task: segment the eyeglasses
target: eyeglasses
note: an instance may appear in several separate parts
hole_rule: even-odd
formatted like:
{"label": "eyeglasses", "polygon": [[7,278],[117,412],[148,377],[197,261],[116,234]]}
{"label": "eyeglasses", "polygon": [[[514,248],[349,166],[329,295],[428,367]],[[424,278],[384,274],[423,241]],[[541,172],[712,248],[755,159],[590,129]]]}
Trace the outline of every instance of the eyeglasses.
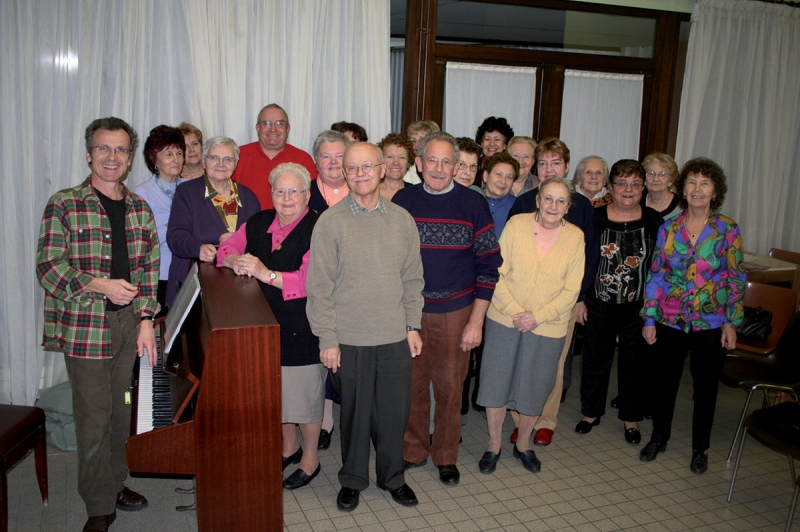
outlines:
{"label": "eyeglasses", "polygon": [[657,178],[662,180],[667,178],[671,176],[671,173],[665,171],[657,172],[650,170],[652,171],[647,171],[646,175],[648,179],[653,179]]}
{"label": "eyeglasses", "polygon": [[215,155],[209,155],[205,158],[213,163],[211,164],[216,164],[220,162],[227,166],[232,165],[235,161],[235,159],[228,156],[222,157]]}
{"label": "eyeglasses", "polygon": [[425,159],[424,161],[428,166],[433,167],[437,167],[440,163],[444,167],[454,167],[454,162],[449,159],[445,158],[440,161],[438,158],[432,156]]}
{"label": "eyeglasses", "polygon": [[643,189],[644,185],[641,181],[626,182],[622,181],[616,181],[611,184],[618,189],[623,190],[629,187],[633,190],[636,191]]}
{"label": "eyeglasses", "polygon": [[277,120],[275,121],[267,120],[257,122],[259,125],[265,128],[269,128],[273,126],[279,129],[285,128],[288,124],[288,120]]}
{"label": "eyeglasses", "polygon": [[549,206],[555,204],[558,209],[562,209],[566,208],[568,204],[568,200],[564,198],[559,198],[557,199],[549,195],[545,196],[539,196],[541,201],[544,205]]}
{"label": "eyeglasses", "polygon": [[284,197],[287,193],[290,197],[294,198],[307,191],[304,189],[295,188],[285,189],[281,188],[272,190],[272,195],[278,197]]}
{"label": "eyeglasses", "polygon": [[120,147],[112,148],[106,145],[100,146],[94,146],[91,148],[95,150],[102,156],[109,156],[112,152],[116,155],[120,157],[126,157],[130,154],[131,150],[127,148]]}
{"label": "eyeglasses", "polygon": [[519,161],[529,161],[533,158],[532,157],[531,155],[515,154],[511,154],[512,158],[513,158]]}
{"label": "eyeglasses", "polygon": [[346,175],[350,176],[354,176],[358,174],[358,170],[360,169],[364,175],[371,175],[376,167],[382,166],[385,163],[377,164],[366,163],[360,166],[356,165],[348,165],[344,167],[344,171]]}
{"label": "eyeglasses", "polygon": [[463,161],[459,161],[458,166],[459,170],[463,171],[464,170],[468,170],[472,173],[476,173],[478,169],[478,165],[477,164],[473,164],[469,165]]}
{"label": "eyeglasses", "polygon": [[552,169],[557,169],[561,168],[564,164],[564,160],[556,159],[558,160],[549,161],[541,160],[537,161],[537,167],[540,169],[545,169],[549,167],[554,168]]}

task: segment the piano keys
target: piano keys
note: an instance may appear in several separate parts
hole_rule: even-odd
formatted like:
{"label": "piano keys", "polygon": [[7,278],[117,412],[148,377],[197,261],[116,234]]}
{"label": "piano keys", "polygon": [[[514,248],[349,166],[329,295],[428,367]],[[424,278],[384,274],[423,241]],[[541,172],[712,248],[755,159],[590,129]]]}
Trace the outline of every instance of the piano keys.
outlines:
{"label": "piano keys", "polygon": [[135,393],[136,428],[133,434],[142,434],[157,428],[169,426],[172,422],[173,410],[171,399],[169,375],[162,370],[162,361],[161,328],[156,324],[155,331],[157,354],[157,364],[152,368],[146,355],[137,359],[138,369],[134,389],[138,388],[138,393]]}

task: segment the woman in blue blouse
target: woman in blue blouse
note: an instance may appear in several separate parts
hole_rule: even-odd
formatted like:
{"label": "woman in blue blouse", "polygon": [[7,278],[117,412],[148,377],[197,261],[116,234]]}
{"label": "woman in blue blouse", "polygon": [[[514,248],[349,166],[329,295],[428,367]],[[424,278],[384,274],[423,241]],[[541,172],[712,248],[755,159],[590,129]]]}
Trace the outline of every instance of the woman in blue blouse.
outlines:
{"label": "woman in blue blouse", "polygon": [[738,226],[733,220],[719,213],[727,189],[723,170],[709,158],[695,158],[685,164],[675,184],[683,213],[665,222],[660,228],[653,263],[647,278],[643,316],[646,322],[642,333],[647,343],[654,345],[653,376],[653,433],[649,442],[640,452],[640,461],[647,462],[655,460],[658,454],[664,451],[669,440],[677,393],[686,355],[691,352],[690,365],[694,388],[694,407],[692,427],[692,458],[689,469],[698,474],[705,472],[708,466],[707,458],[719,380],[727,351],[736,347],[736,329],[742,322],[745,279],[742,242]]}

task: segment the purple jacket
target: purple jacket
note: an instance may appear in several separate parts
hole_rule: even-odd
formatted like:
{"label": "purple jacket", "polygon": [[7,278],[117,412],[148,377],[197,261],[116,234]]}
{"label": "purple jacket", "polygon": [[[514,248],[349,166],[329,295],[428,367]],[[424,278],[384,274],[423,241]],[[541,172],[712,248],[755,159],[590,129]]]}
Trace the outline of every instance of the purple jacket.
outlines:
{"label": "purple jacket", "polygon": [[[205,198],[206,193],[205,180],[201,177],[184,183],[177,187],[170,215],[167,232],[167,242],[173,255],[172,262],[170,266],[166,300],[167,305],[171,305],[181,284],[184,280],[193,260],[199,257],[200,247],[204,244],[218,245],[220,236],[227,230],[211,200]],[[237,183],[238,191],[241,204],[237,224],[237,229],[246,222],[254,214],[260,211],[260,205],[258,199],[250,189]]]}

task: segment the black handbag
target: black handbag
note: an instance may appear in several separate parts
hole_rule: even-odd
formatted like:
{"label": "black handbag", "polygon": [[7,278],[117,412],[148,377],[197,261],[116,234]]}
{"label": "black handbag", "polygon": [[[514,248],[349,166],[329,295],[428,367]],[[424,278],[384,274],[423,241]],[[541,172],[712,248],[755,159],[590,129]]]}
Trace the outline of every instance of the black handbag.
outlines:
{"label": "black handbag", "polygon": [[760,307],[755,308],[743,306],[744,315],[742,323],[737,332],[740,339],[750,342],[758,343],[762,343],[766,342],[772,332],[772,313]]}

